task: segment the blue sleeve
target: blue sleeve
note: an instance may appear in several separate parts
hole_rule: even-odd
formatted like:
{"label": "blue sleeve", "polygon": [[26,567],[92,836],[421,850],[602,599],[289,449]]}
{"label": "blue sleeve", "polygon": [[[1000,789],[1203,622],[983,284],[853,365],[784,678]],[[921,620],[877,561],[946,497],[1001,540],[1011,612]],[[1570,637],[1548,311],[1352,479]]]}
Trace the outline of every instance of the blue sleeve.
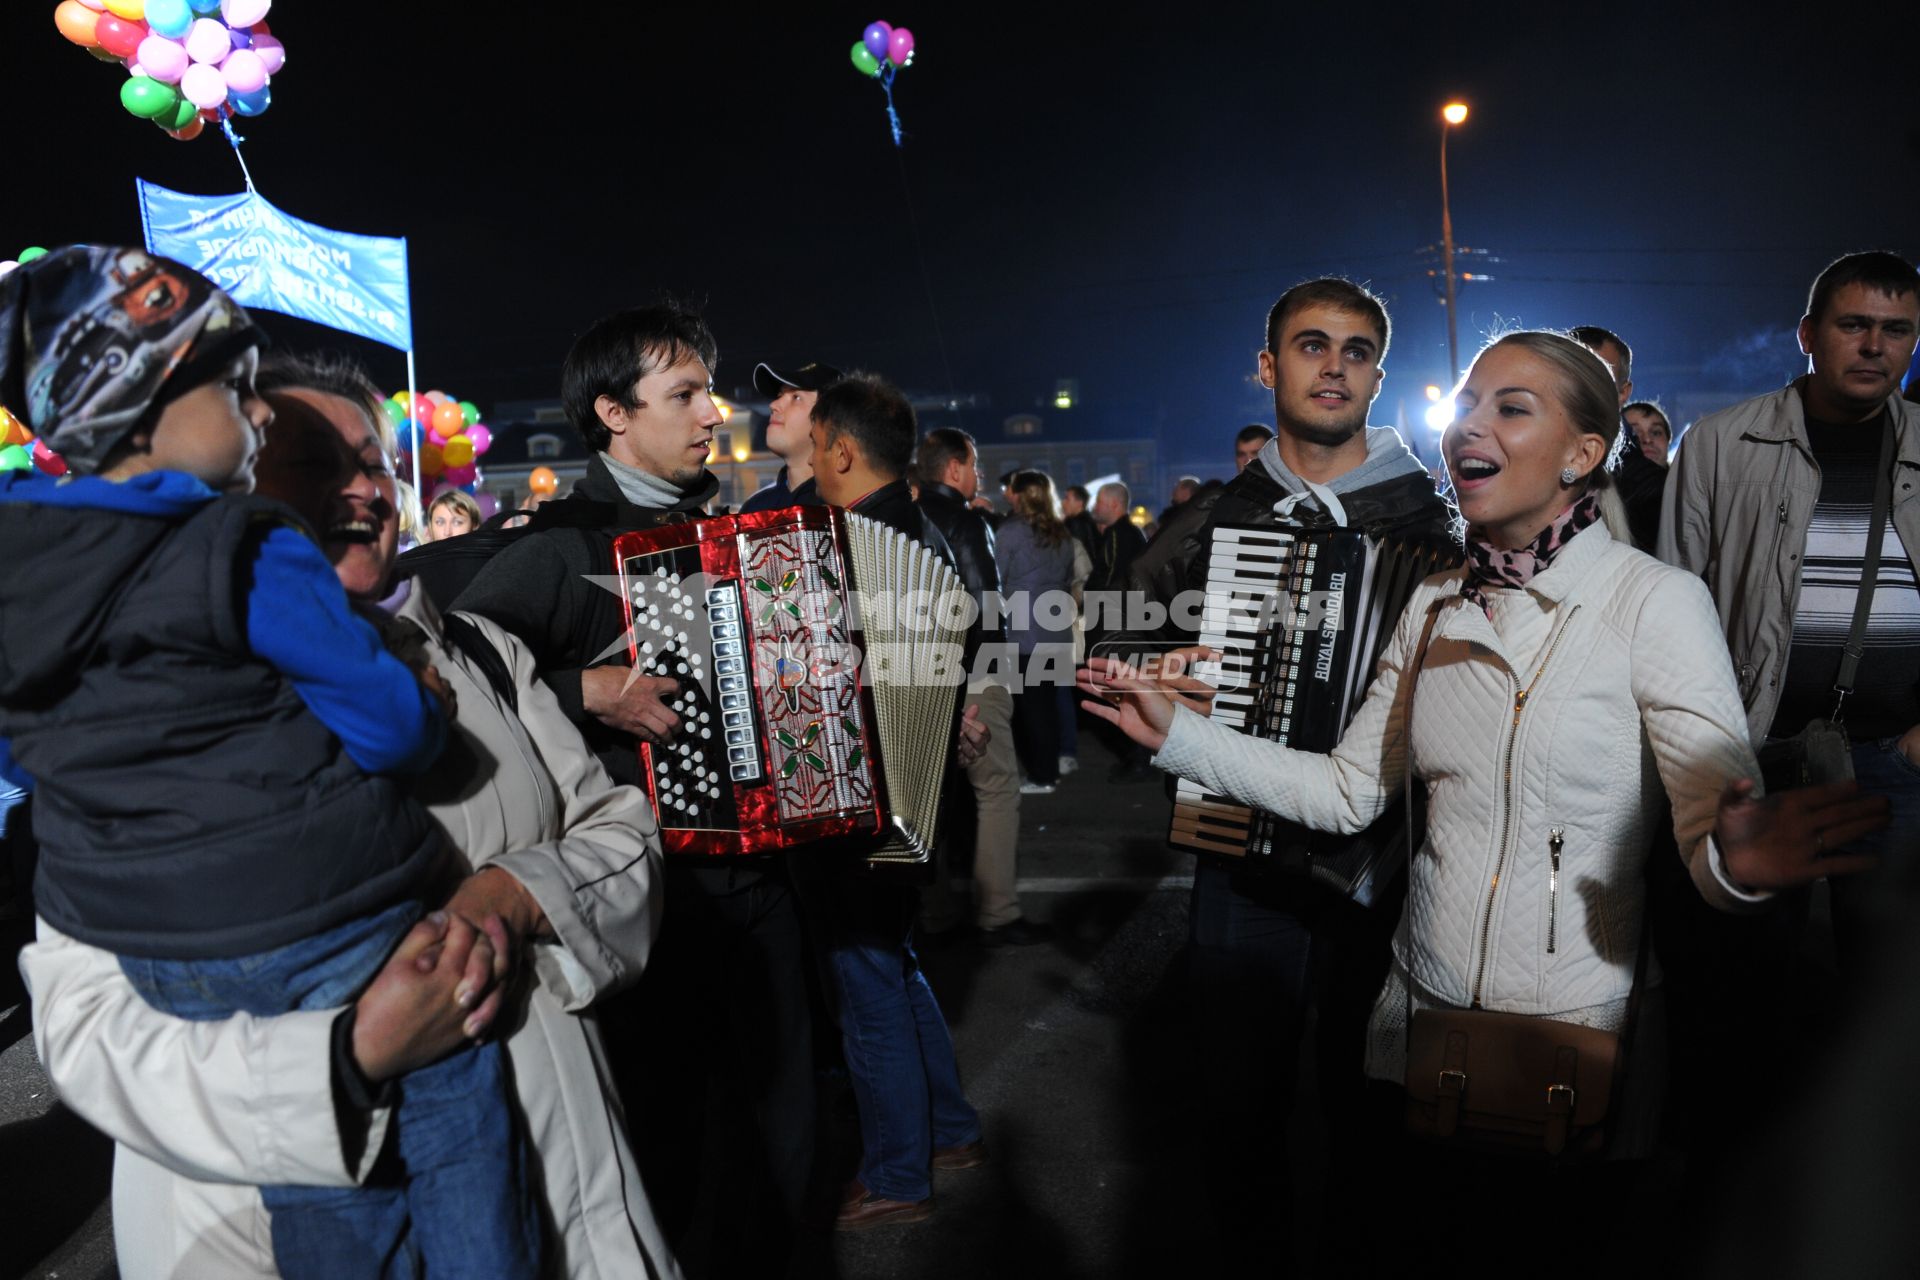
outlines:
{"label": "blue sleeve", "polygon": [[444,747],[446,724],[437,702],[405,665],[387,653],[373,627],[354,614],[333,569],[317,546],[294,528],[277,525],[259,541],[247,603],[247,638],[253,653],[286,676],[307,706],[341,741],[350,757],[367,773],[410,775],[431,765]]}

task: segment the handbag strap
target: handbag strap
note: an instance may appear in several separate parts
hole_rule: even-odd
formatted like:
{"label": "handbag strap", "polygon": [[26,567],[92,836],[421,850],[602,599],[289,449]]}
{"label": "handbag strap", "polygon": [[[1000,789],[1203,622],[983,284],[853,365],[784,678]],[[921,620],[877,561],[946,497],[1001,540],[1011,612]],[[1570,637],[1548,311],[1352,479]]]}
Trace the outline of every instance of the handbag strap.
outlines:
{"label": "handbag strap", "polygon": [[1864,651],[1864,640],[1877,581],[1877,573],[1891,500],[1891,484],[1895,437],[1891,413],[1883,409],[1885,420],[1866,545],[1863,558],[1861,580],[1849,633],[1833,688],[1835,699],[1831,720],[1841,722],[1843,704],[1853,690],[1859,664]]}
{"label": "handbag strap", "polygon": [[[1409,923],[1411,929],[1411,899],[1414,891],[1415,833],[1416,822],[1413,801],[1413,782],[1411,720],[1419,675],[1424,665],[1442,599],[1438,598],[1430,602],[1413,658],[1403,678],[1405,685],[1402,734],[1404,818],[1407,849],[1407,883]],[[1413,1018],[1413,981],[1410,972],[1405,975],[1406,1017],[1404,1034],[1408,1039],[1409,1052]]]}

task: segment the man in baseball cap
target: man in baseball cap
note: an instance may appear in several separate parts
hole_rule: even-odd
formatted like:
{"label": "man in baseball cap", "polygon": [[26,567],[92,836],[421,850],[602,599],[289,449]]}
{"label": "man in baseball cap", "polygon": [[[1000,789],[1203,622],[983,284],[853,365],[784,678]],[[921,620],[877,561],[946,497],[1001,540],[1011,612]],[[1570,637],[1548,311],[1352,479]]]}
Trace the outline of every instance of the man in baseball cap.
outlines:
{"label": "man in baseball cap", "polygon": [[817,504],[811,459],[810,415],[819,393],[843,379],[841,371],[821,362],[813,362],[781,370],[763,362],[755,367],[752,381],[756,392],[771,401],[766,436],[768,449],[784,460],[780,475],[774,482],[752,495],[740,508],[743,513]]}

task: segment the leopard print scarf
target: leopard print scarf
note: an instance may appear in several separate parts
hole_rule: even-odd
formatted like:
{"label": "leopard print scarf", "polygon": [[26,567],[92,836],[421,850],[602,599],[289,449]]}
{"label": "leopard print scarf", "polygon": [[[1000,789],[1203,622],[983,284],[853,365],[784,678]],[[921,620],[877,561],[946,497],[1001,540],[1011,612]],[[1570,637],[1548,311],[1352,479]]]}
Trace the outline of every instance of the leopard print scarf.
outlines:
{"label": "leopard print scarf", "polygon": [[1551,523],[1526,547],[1515,550],[1496,549],[1473,529],[1469,528],[1466,541],[1466,574],[1461,596],[1478,604],[1491,619],[1491,603],[1488,590],[1498,588],[1523,588],[1540,572],[1549,566],[1562,548],[1576,535],[1600,519],[1601,513],[1598,495],[1590,490]]}

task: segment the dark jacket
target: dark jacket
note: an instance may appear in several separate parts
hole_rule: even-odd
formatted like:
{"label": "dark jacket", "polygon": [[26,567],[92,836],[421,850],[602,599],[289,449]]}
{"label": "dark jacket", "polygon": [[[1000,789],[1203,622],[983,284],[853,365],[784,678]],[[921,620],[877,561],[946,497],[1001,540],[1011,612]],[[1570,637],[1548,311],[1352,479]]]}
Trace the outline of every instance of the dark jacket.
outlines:
{"label": "dark jacket", "polygon": [[0,561],[0,608],[6,639],[0,662],[0,731],[36,784],[34,827],[40,846],[36,908],[54,927],[92,945],[130,956],[210,960],[258,953],[313,935],[425,891],[439,870],[440,838],[397,781],[364,773],[282,673],[254,654],[248,643],[249,572],[257,543],[271,527],[298,523],[292,511],[266,499],[232,497],[168,513],[0,502],[0,544],[17,550]]}
{"label": "dark jacket", "polygon": [[1092,517],[1084,510],[1074,515],[1065,517],[1063,521],[1069,532],[1091,554],[1092,542],[1098,531]]}
{"label": "dark jacket", "polygon": [[1146,547],[1146,536],[1124,516],[1104,530],[1095,528],[1087,545],[1092,563],[1092,573],[1084,588],[1087,593],[1124,591],[1128,587],[1131,568],[1134,560]]}
{"label": "dark jacket", "polygon": [[622,534],[696,516],[718,490],[718,480],[709,474],[704,485],[668,509],[646,509],[629,503],[599,455],[594,456],[582,480],[562,503],[592,505],[570,508],[567,525],[534,530],[495,556],[456,600],[454,608],[487,617],[520,637],[530,648],[542,677],[616,782],[639,783],[637,748],[631,736],[612,730],[583,709],[581,672],[600,665],[627,665],[626,621],[612,554],[612,542]]}
{"label": "dark jacket", "polygon": [[1628,519],[1629,528],[1635,547],[1649,554],[1655,554],[1666,482],[1669,469],[1643,455],[1630,428],[1622,425],[1618,459],[1612,470],[1612,477]]}
{"label": "dark jacket", "polygon": [[[952,551],[957,572],[987,617],[990,594],[997,595],[1001,587],[996,560],[995,531],[982,512],[972,506],[957,490],[940,483],[922,486],[918,502],[921,511],[939,530]],[[997,641],[1003,638],[1003,627],[982,628],[982,640]]]}
{"label": "dark jacket", "polygon": [[777,510],[794,505],[823,505],[818,496],[814,480],[811,476],[797,486],[788,486],[788,468],[783,466],[774,482],[755,492],[740,506],[740,513],[745,514],[768,510]]}
{"label": "dark jacket", "polygon": [[1163,603],[1169,601],[1180,591],[1185,571],[1192,558],[1194,541],[1205,527],[1224,490],[1224,485],[1213,483],[1187,501],[1173,508],[1164,516],[1155,535],[1134,560],[1129,571],[1129,587]]}
{"label": "dark jacket", "polygon": [[847,510],[884,524],[922,543],[937,552],[951,565],[955,563],[954,551],[936,525],[914,501],[911,491],[905,479],[890,482],[864,496]]}

